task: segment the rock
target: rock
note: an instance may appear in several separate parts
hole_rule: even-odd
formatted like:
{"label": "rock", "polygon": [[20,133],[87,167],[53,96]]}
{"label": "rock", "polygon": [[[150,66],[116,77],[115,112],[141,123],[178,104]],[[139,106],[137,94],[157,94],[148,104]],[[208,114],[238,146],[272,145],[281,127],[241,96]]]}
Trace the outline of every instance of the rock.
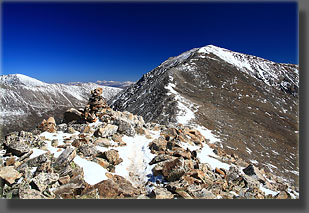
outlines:
{"label": "rock", "polygon": [[1,167],[0,170],[0,178],[4,179],[5,180],[10,184],[13,184],[14,183],[16,179],[18,179],[23,175],[20,173],[16,170],[15,170],[13,166],[7,166],[5,167]]}
{"label": "rock", "polygon": [[197,130],[193,129],[190,129],[186,128],[184,132],[184,134],[185,134],[190,137],[193,142],[198,145],[203,144],[201,143],[206,141],[206,140],[202,134]]}
{"label": "rock", "polygon": [[4,148],[6,151],[6,153],[11,153],[19,157],[29,152],[30,150],[30,148],[28,144],[20,137],[13,134],[11,134],[6,136],[4,142],[3,141]]}
{"label": "rock", "polygon": [[259,188],[260,184],[260,182],[256,180],[256,179],[252,177],[247,175],[243,175],[243,177],[246,183],[247,183],[247,187],[252,188]]}
{"label": "rock", "polygon": [[224,178],[226,175],[226,174],[223,170],[216,167],[215,170],[215,172],[223,176]]}
{"label": "rock", "polygon": [[50,157],[49,155],[51,154],[48,152],[43,154],[42,154],[38,156],[28,160],[26,163],[29,167],[37,167],[42,164],[46,162]]}
{"label": "rock", "polygon": [[247,199],[256,199],[256,191],[254,189],[250,188],[244,193],[244,197]]}
{"label": "rock", "polygon": [[33,178],[32,182],[35,187],[36,188],[40,191],[43,192],[48,186],[49,185],[56,182],[59,178],[59,174],[55,173],[42,173],[44,172],[40,173],[35,177]]}
{"label": "rock", "polygon": [[45,131],[52,133],[55,133],[57,129],[56,127],[56,123],[54,118],[53,117],[49,117],[46,122],[45,118],[38,127],[40,130]]}
{"label": "rock", "polygon": [[118,185],[113,181],[109,179],[108,180],[104,180],[94,186],[98,189],[100,198],[109,198],[109,199],[113,198],[117,198],[121,193]]}
{"label": "rock", "polygon": [[146,129],[142,127],[139,127],[135,129],[137,134],[142,135],[150,135],[149,131]]}
{"label": "rock", "polygon": [[231,181],[235,180],[239,177],[239,173],[237,167],[233,166],[231,166],[230,165],[229,170],[226,175],[227,180],[231,180]]}
{"label": "rock", "polygon": [[77,196],[75,197],[78,199],[100,199],[99,194],[99,193],[98,189],[95,189],[91,190],[87,192],[82,194],[83,195]]}
{"label": "rock", "polygon": [[122,162],[124,161],[120,158],[117,150],[111,149],[112,150],[105,151],[103,154],[103,158],[107,160],[109,163],[113,165],[117,165],[121,163]]}
{"label": "rock", "polygon": [[111,136],[117,132],[118,128],[116,125],[107,124],[106,126],[100,128],[94,132],[94,136],[99,137],[106,137]]}
{"label": "rock", "polygon": [[77,148],[78,148],[82,145],[82,141],[80,139],[76,139],[70,144],[73,146]]}
{"label": "rock", "polygon": [[66,133],[73,134],[76,132],[74,128],[71,126],[70,125],[67,129]]}
{"label": "rock", "polygon": [[176,192],[181,198],[188,199],[193,199],[193,198],[190,194],[185,191],[176,191]]}
{"label": "rock", "polygon": [[59,168],[64,167],[70,164],[73,159],[74,159],[76,155],[76,151],[75,148],[67,147],[60,155],[56,160],[53,166],[57,169],[61,169]]}
{"label": "rock", "polygon": [[58,139],[53,139],[51,142],[51,146],[56,147],[58,146]]}
{"label": "rock", "polygon": [[152,152],[155,151],[164,151],[166,150],[167,142],[163,137],[158,137],[160,138],[155,139],[150,143],[149,144],[149,148]]}
{"label": "rock", "polygon": [[70,176],[68,175],[62,177],[60,177],[59,180],[58,180],[61,185],[62,185],[66,184],[70,182]]}
{"label": "rock", "polygon": [[254,178],[264,184],[268,181],[266,179],[263,175],[264,171],[260,171],[258,168],[251,164],[244,169],[243,170],[244,173]]}
{"label": "rock", "polygon": [[172,199],[174,198],[174,194],[173,194],[166,189],[165,188],[157,187],[153,189],[149,196],[152,198],[159,199]]}
{"label": "rock", "polygon": [[209,180],[210,179],[206,174],[206,173],[200,170],[194,170],[191,175],[191,176],[204,182],[205,183],[209,183],[213,181]]}
{"label": "rock", "polygon": [[[58,188],[53,189],[53,193],[56,195],[60,195],[64,198],[69,197],[73,198],[76,194],[76,190],[83,188],[85,185],[84,178],[83,180],[83,175],[82,173],[80,174],[73,174],[73,176],[71,177],[69,182],[60,186],[56,187]],[[77,170],[76,172],[78,172]]]}
{"label": "rock", "polygon": [[174,159],[175,159],[177,158],[169,155],[163,154],[162,154],[155,156],[149,163],[149,165],[151,165],[164,161]]}
{"label": "rock", "polygon": [[185,162],[183,158],[181,157],[178,158],[174,160],[165,161],[163,165],[162,173],[165,178],[169,181],[174,181],[179,179],[186,171],[185,166]]}
{"label": "rock", "polygon": [[127,121],[123,119],[117,119],[115,122],[115,123],[118,127],[118,132],[121,134],[123,134],[127,136],[131,136],[131,137],[135,136],[136,133],[134,127],[132,127],[132,125]]}
{"label": "rock", "polygon": [[64,114],[64,121],[65,123],[69,123],[73,121],[81,121],[82,119],[82,112],[78,111],[77,109],[71,108],[67,110]]}
{"label": "rock", "polygon": [[35,172],[35,176],[36,175],[42,172],[48,173],[52,173],[53,171],[53,169],[51,167],[51,161],[47,160],[49,161],[47,161],[43,163],[38,166]]}
{"label": "rock", "polygon": [[140,195],[135,199],[151,199],[147,196],[142,194]]}
{"label": "rock", "polygon": [[53,193],[56,195],[60,195],[71,194],[75,191],[74,190],[79,188],[83,185],[82,184],[72,183],[71,182],[60,186],[53,190]]}
{"label": "rock", "polygon": [[124,146],[127,144],[122,140],[122,136],[118,134],[114,134],[112,137],[112,140],[117,143],[118,143],[119,146]]}
{"label": "rock", "polygon": [[93,133],[94,130],[88,125],[86,126],[85,127],[82,131],[82,133]]}
{"label": "rock", "polygon": [[67,130],[68,125],[65,123],[61,123],[63,124],[59,124],[57,130],[59,131],[66,132]]}
{"label": "rock", "polygon": [[276,195],[275,196],[274,198],[277,199],[291,199],[291,195],[287,192],[286,191],[282,191],[280,192]]}
{"label": "rock", "polygon": [[254,169],[254,167],[251,163],[249,166],[244,169],[243,170],[244,173],[250,176],[256,175]]}
{"label": "rock", "polygon": [[6,166],[13,166],[15,163],[15,158],[13,157],[11,157],[7,159],[5,163]]}
{"label": "rock", "polygon": [[22,199],[46,199],[47,197],[43,195],[40,191],[33,189],[22,189],[24,190],[19,190],[19,198]]}
{"label": "rock", "polygon": [[191,159],[191,152],[188,150],[186,150],[180,147],[175,148],[177,147],[173,148],[173,156],[180,157],[182,157],[186,159]]}
{"label": "rock", "polygon": [[109,162],[106,160],[102,158],[96,158],[96,162],[101,166],[106,169],[110,166]]}
{"label": "rock", "polygon": [[97,155],[99,151],[97,149],[94,145],[90,144],[92,145],[85,144],[83,145],[82,145],[78,148],[78,152],[82,154],[83,156],[88,157],[93,157]]}
{"label": "rock", "polygon": [[98,189],[100,197],[101,198],[118,198],[131,197],[135,197],[140,194],[138,190],[128,181],[124,178],[120,176],[116,175],[114,175],[112,179],[104,180],[101,182],[95,185],[94,187]]}
{"label": "rock", "polygon": [[111,147],[112,145],[110,140],[105,138],[99,138],[93,143],[96,145],[103,147]]}
{"label": "rock", "polygon": [[191,194],[192,194],[194,198],[199,199],[214,199],[218,197],[212,193],[213,192],[206,190],[208,189],[203,188],[203,189],[196,191],[192,191]]}

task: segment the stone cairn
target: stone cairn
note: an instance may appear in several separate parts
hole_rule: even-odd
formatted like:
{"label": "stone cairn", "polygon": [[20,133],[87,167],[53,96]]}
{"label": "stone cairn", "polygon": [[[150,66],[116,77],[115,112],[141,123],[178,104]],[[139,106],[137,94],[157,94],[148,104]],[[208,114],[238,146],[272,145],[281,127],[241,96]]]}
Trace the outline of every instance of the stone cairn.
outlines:
{"label": "stone cairn", "polygon": [[101,117],[104,109],[107,109],[111,108],[107,105],[107,103],[102,96],[101,97],[103,91],[102,88],[97,88],[91,91],[91,96],[87,105],[85,106],[83,114],[83,117],[86,121],[91,122],[95,122],[97,118],[95,117]]}

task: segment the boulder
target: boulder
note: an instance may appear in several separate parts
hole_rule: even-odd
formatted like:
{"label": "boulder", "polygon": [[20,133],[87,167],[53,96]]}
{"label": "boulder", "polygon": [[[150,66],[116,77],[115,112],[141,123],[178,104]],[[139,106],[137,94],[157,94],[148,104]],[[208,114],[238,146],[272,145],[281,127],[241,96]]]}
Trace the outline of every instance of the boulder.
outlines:
{"label": "boulder", "polygon": [[121,163],[122,162],[124,161],[121,159],[117,150],[111,149],[112,150],[105,151],[103,154],[103,158],[107,160],[110,164],[115,165],[117,165]]}
{"label": "boulder", "polygon": [[109,139],[105,138],[97,138],[94,143],[95,145],[103,147],[111,147],[112,145],[111,141]]}
{"label": "boulder", "polygon": [[19,198],[22,199],[46,199],[47,197],[43,195],[40,191],[33,189],[20,189],[19,192]]}
{"label": "boulder", "polygon": [[20,137],[13,134],[11,134],[6,136],[4,142],[3,141],[4,148],[6,151],[6,153],[11,153],[19,157],[29,152],[30,150],[30,148],[28,144]]}
{"label": "boulder", "polygon": [[79,145],[78,152],[81,153],[83,156],[88,157],[93,157],[97,155],[99,151],[97,149],[94,145],[91,144],[87,145],[89,144],[84,144],[80,146]]}
{"label": "boulder", "polygon": [[121,176],[115,175],[110,179],[104,180],[101,182],[95,185],[94,187],[98,189],[100,198],[116,198],[133,197],[137,197],[140,193],[131,183]]}
{"label": "boulder", "polygon": [[166,148],[167,144],[167,141],[162,137],[158,137],[160,138],[155,139],[150,143],[149,144],[149,148],[152,152],[157,151],[165,151],[167,147]]}
{"label": "boulder", "polygon": [[37,167],[46,162],[50,157],[49,155],[51,154],[48,152],[43,154],[42,154],[38,156],[28,160],[26,163],[29,167]]}
{"label": "boulder", "polygon": [[172,181],[179,180],[179,179],[186,171],[184,158],[180,157],[174,160],[165,161],[163,165],[162,174],[168,181]]}
{"label": "boulder", "polygon": [[263,183],[265,183],[267,181],[264,176],[263,176],[261,171],[256,167],[253,165],[252,164],[248,165],[244,170],[243,168],[243,172],[247,175],[250,176],[259,181]]}
{"label": "boulder", "polygon": [[51,133],[55,133],[57,129],[56,127],[56,123],[54,118],[53,117],[49,117],[46,122],[45,118],[38,127],[41,131],[46,131]]}
{"label": "boulder", "polygon": [[185,191],[176,191],[176,192],[181,198],[186,199],[193,199],[193,198],[190,194]]}
{"label": "boulder", "polygon": [[62,177],[60,177],[59,180],[58,180],[61,185],[62,185],[66,184],[70,182],[70,176],[68,175]]}
{"label": "boulder", "polygon": [[15,170],[13,166],[7,166],[5,167],[1,167],[0,170],[0,178],[4,179],[5,180],[10,184],[13,184],[14,183],[16,179],[18,179],[23,175],[20,173],[16,170]]}
{"label": "boulder", "polygon": [[121,134],[123,134],[127,136],[131,136],[131,137],[135,136],[136,132],[134,128],[131,124],[131,123],[124,119],[118,119],[116,120],[115,121],[115,125],[119,126],[118,127],[118,132]]}
{"label": "boulder", "polygon": [[56,147],[58,146],[58,139],[53,139],[51,142],[51,146]]}
{"label": "boulder", "polygon": [[149,196],[151,197],[149,198],[162,199],[172,199],[174,198],[174,194],[173,194],[165,188],[159,187],[157,187],[153,189]]}
{"label": "boulder", "polygon": [[280,192],[276,195],[275,196],[274,198],[277,199],[291,199],[291,195],[286,191],[282,191]]}
{"label": "boulder", "polygon": [[73,159],[75,158],[76,154],[76,150],[75,148],[67,147],[60,155],[56,160],[53,166],[57,169],[60,169],[61,167],[65,167],[70,164]]}
{"label": "boulder", "polygon": [[78,121],[82,120],[82,112],[81,112],[74,108],[71,108],[69,109],[65,112],[63,116],[64,118],[64,122],[67,123],[74,121]]}
{"label": "boulder", "polygon": [[149,162],[149,165],[157,164],[157,163],[168,160],[175,159],[177,158],[169,155],[163,154],[161,154],[156,156]]}
{"label": "boulder", "polygon": [[41,172],[43,173],[40,173],[32,179],[32,185],[41,192],[43,192],[48,186],[49,185],[56,182],[59,178],[59,174],[55,173],[47,173]]}
{"label": "boulder", "polygon": [[173,156],[180,157],[182,157],[186,159],[191,159],[191,154],[190,150],[186,149],[188,150],[186,150],[180,147],[176,147],[174,148],[173,149]]}
{"label": "boulder", "polygon": [[98,129],[94,132],[94,136],[99,137],[106,137],[111,136],[117,132],[118,128],[118,126],[109,124],[107,124],[107,125]]}
{"label": "boulder", "polygon": [[210,191],[206,190],[208,189],[203,188],[203,189],[196,191],[192,191],[191,193],[193,197],[193,198],[200,199],[214,199],[218,197]]}

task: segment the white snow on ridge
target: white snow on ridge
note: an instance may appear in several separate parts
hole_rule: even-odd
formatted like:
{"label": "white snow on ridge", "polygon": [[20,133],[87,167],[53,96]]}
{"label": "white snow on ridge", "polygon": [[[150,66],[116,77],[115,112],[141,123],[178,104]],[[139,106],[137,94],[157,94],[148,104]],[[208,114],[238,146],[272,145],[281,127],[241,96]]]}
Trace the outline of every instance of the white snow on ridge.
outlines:
{"label": "white snow on ridge", "polygon": [[87,183],[91,185],[97,184],[98,183],[109,178],[106,177],[106,174],[107,170],[98,164],[94,162],[84,159],[77,155],[74,159],[74,163],[75,163],[82,167],[84,172],[84,178]]}
{"label": "white snow on ridge", "polygon": [[176,118],[177,122],[182,124],[184,125],[188,125],[190,121],[191,120],[195,118],[194,112],[188,107],[188,105],[190,106],[193,104],[183,97],[176,91],[175,91],[174,87],[176,87],[176,85],[170,82],[174,81],[172,76],[169,76],[170,80],[170,81],[166,87],[165,85],[165,89],[167,89],[171,92],[168,93],[168,95],[171,94],[175,95],[175,99],[176,99],[178,105],[177,106],[179,111],[177,116]]}
{"label": "white snow on ridge", "polygon": [[[296,85],[298,85],[298,77],[296,77],[294,82],[291,78],[289,72],[287,72],[286,68],[282,66],[279,71],[275,64],[280,64],[262,58],[258,57],[237,52],[232,51],[212,45],[209,45],[199,48],[197,52],[201,54],[200,57],[205,58],[205,54],[209,54],[211,53],[215,55],[228,63],[233,65],[239,69],[242,72],[246,73],[255,78],[262,79],[264,83],[270,86],[273,84],[274,80],[279,82],[279,76],[282,76],[284,72],[285,74],[283,75]],[[292,71],[297,74],[299,70],[296,68],[291,68]]]}
{"label": "white snow on ridge", "polygon": [[20,84],[21,83],[25,85],[36,87],[44,86],[48,86],[48,84],[38,80],[22,74],[10,74],[8,75],[1,75],[0,78],[0,83],[2,83],[8,85]]}
{"label": "white snow on ridge", "polygon": [[[155,165],[149,165],[149,162],[156,156],[151,153],[148,146],[151,141],[156,138],[160,136],[160,132],[152,132],[153,139],[148,139],[144,136],[140,135],[133,137],[123,136],[123,140],[128,145],[121,147],[114,148],[119,151],[119,156],[124,160],[121,164],[117,165],[115,169],[115,173],[126,178],[131,181],[132,184],[136,186],[145,183],[148,179],[147,175],[152,175],[152,169]],[[135,175],[133,177],[130,176],[130,173]]]}

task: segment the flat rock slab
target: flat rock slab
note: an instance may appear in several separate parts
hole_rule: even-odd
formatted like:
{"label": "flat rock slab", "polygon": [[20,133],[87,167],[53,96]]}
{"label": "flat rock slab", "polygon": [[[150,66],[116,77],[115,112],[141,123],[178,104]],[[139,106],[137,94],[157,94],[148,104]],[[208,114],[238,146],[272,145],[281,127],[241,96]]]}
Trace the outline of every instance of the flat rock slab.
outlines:
{"label": "flat rock slab", "polygon": [[22,174],[15,170],[13,166],[6,166],[8,167],[4,167],[0,168],[0,177],[5,180],[7,181],[11,184],[13,184],[14,183],[16,179],[20,178],[22,175]]}

